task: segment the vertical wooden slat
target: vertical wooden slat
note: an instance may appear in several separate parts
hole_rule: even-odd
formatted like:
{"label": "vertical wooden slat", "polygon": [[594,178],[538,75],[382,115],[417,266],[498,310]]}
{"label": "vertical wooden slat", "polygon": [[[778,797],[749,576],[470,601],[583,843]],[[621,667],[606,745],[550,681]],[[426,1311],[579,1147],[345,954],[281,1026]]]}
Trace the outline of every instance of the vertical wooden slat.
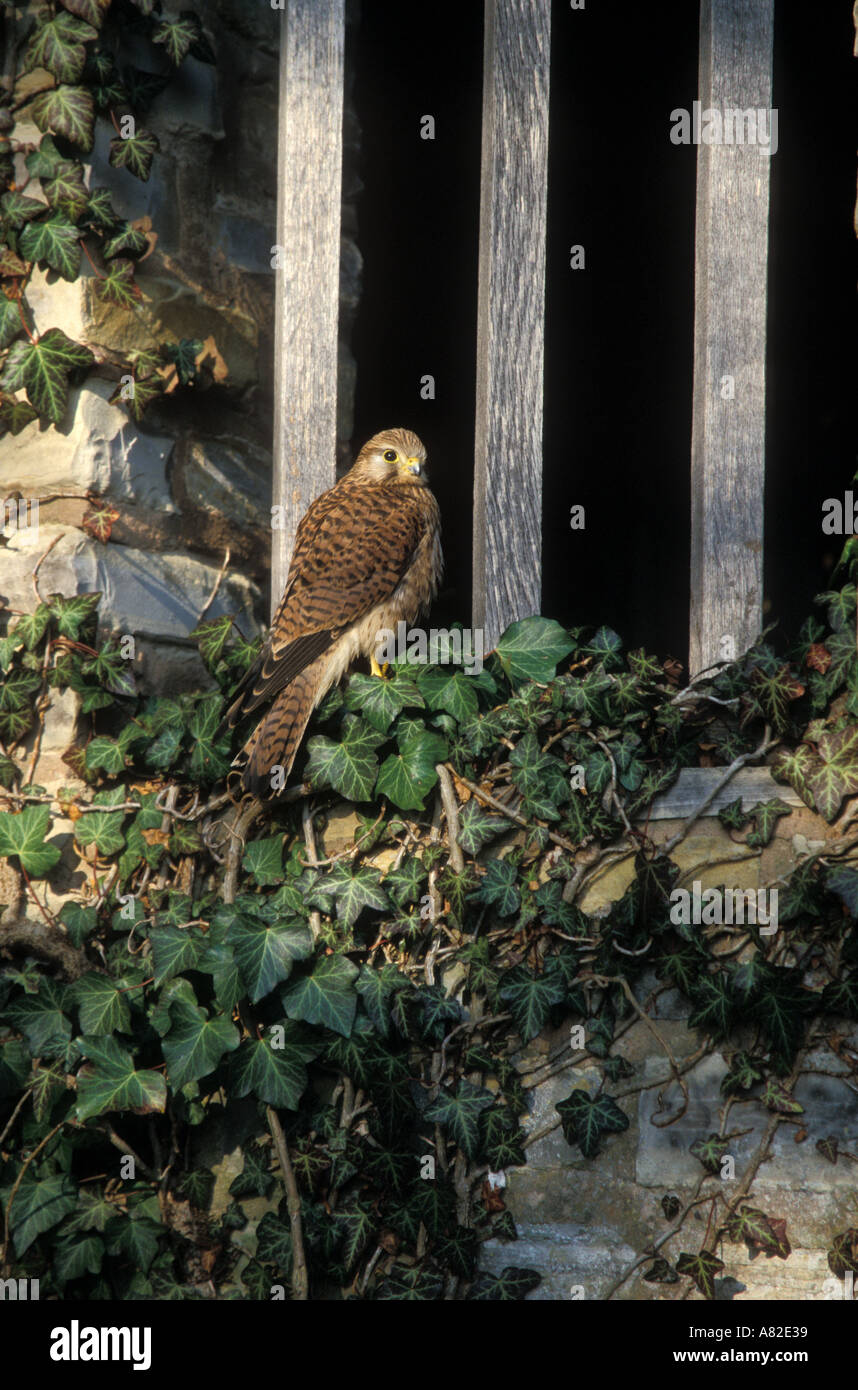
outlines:
{"label": "vertical wooden slat", "polygon": [[273,502],[283,507],[283,528],[272,532],[271,612],[280,599],[288,569],[295,529],[310,501],[335,482],[338,302],[340,247],[344,38],[344,0],[287,0],[281,28],[278,169],[277,241],[283,264],[277,271],[275,311],[275,380]]}
{"label": "vertical wooden slat", "polygon": [[[739,655],[760,633],[762,617],[766,306],[770,155],[760,144],[699,143],[697,170],[694,374],[691,483],[692,493],[690,663],[692,674],[732,654]],[[703,128],[707,109],[771,109],[774,0],[700,0],[699,102]],[[730,385],[723,378],[733,378],[735,395],[729,399]]]}
{"label": "vertical wooden slat", "polygon": [[485,0],[485,16],[475,444],[473,624],[484,628],[489,648],[510,622],[538,612],[541,598],[542,457],[544,305],[550,32],[550,0]]}

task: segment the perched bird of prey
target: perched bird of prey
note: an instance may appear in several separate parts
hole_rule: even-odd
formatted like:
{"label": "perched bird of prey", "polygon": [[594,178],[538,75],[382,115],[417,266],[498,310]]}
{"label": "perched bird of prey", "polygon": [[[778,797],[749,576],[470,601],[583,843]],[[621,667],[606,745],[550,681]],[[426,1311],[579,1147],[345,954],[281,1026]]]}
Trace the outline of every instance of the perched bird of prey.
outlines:
{"label": "perched bird of prey", "polygon": [[[347,475],[314,501],[299,524],[286,585],[265,646],[236,691],[222,727],[233,727],[240,719],[273,701],[237,759],[245,790],[267,799],[285,784],[313,709],[359,656],[370,657],[373,674],[381,675],[374,652],[381,629],[397,630],[397,621],[412,623],[436,595],[442,567],[439,506],[425,481],[426,449],[416,434],[403,428],[380,431],[365,444]],[[283,768],[278,787],[272,789],[273,768]]]}

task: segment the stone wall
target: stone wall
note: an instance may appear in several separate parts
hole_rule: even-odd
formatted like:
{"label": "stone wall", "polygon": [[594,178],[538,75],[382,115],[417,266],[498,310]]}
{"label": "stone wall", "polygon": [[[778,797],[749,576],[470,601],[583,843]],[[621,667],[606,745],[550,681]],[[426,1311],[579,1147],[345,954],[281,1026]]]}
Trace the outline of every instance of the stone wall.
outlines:
{"label": "stone wall", "polygon": [[[232,612],[247,636],[267,621],[270,541],[274,278],[270,263],[275,231],[279,27],[283,16],[261,0],[201,0],[196,7],[217,54],[216,68],[188,57],[145,118],[161,145],[145,184],[107,163],[112,128],[101,119],[89,162],[90,186],[107,186],[117,212],[130,220],[147,219],[157,236],[154,252],[140,263],[137,277],[145,302],[133,311],[105,303],[93,291],[93,273],[85,260],[82,278],[71,284],[36,270],[27,294],[39,330],[59,326],[72,338],[106,350],[107,360],[71,395],[66,416],[57,429],[35,423],[0,444],[0,498],[15,493],[40,500],[39,530],[10,533],[0,561],[0,600],[7,608],[30,610],[34,601],[32,568],[51,545],[37,577],[41,593],[102,591],[102,627],[136,637],[138,674],[143,690],[198,689],[209,683],[189,636],[214,589],[228,549],[229,566],[206,616]],[[139,427],[120,406],[108,403],[119,376],[109,357],[184,339],[211,337],[226,368],[225,382],[202,392],[186,391],[154,403]],[[353,107],[346,103],[338,455],[341,466],[349,454],[355,375],[349,340],[360,291],[362,261],[355,239],[359,131]],[[75,736],[73,704],[57,702],[44,737],[35,779],[48,786],[72,781],[59,756]],[[88,491],[110,501],[119,515],[106,545],[84,531]],[[17,141],[38,143],[40,136],[24,105],[13,134]],[[41,81],[38,70],[19,83],[18,98]],[[21,154],[17,177],[26,178]]]}
{"label": "stone wall", "polygon": [[[630,1075],[605,1086],[630,1120],[625,1133],[604,1136],[598,1156],[587,1160],[564,1140],[555,1106],[579,1087],[594,1095],[603,1078],[599,1065],[570,1046],[569,1028],[539,1037],[516,1060],[530,1090],[529,1136],[544,1135],[528,1145],[528,1167],[509,1172],[505,1197],[520,1232],[517,1244],[490,1242],[483,1250],[483,1265],[496,1273],[509,1264],[535,1268],[544,1276],[536,1300],[603,1300],[630,1267],[672,1228],[660,1202],[673,1194],[685,1206],[695,1195],[703,1170],[689,1146],[720,1130],[725,1101],[720,1086],[728,1066],[722,1052],[707,1053],[682,1076],[688,1091],[688,1106],[672,1073],[672,1058],[680,1069],[700,1048],[705,1035],[686,1026],[691,1008],[684,997],[648,971],[634,991],[658,1033],[637,1017],[610,1051],[630,1063]],[[855,1067],[823,1045],[807,1055],[793,1095],[804,1109],[779,1125],[751,1186],[748,1204],[785,1221],[792,1252],[784,1261],[724,1240],[716,1252],[726,1265],[716,1281],[716,1297],[759,1300],[826,1299],[838,1296],[827,1258],[833,1236],[858,1225],[858,1091]],[[799,860],[831,838],[831,826],[804,806],[793,804],[792,813],[778,820],[773,840],[760,854],[734,842],[712,812],[699,820],[670,856],[682,871],[681,886],[760,888],[790,875]],[[724,1132],[737,1135],[727,1146],[736,1176],[707,1178],[701,1196],[721,1192],[728,1203],[736,1194],[773,1114],[758,1101],[733,1101]],[[673,1284],[648,1283],[641,1277],[654,1263],[650,1257],[612,1295],[620,1300],[703,1298],[685,1279]],[[614,862],[588,890],[580,905],[590,915],[621,897],[632,877],[632,857]],[[673,1264],[682,1251],[697,1252],[703,1243],[712,1203],[707,1201],[692,1210],[681,1231],[657,1251]],[[663,845],[683,823],[668,818],[648,827],[653,842]],[[858,1028],[841,1019],[831,1029],[858,1051]],[[834,1165],[817,1150],[817,1141],[834,1137],[841,1154]],[[717,1204],[712,1225],[723,1222],[725,1206]]]}

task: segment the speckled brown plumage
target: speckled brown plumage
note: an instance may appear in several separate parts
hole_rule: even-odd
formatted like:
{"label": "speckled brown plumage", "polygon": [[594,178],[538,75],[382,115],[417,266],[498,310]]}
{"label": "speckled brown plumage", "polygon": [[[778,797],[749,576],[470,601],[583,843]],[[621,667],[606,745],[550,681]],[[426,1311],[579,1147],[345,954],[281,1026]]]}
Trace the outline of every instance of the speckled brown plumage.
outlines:
{"label": "speckled brown plumage", "polygon": [[244,789],[262,797],[271,797],[271,769],[280,767],[287,778],[312,711],[357,657],[373,654],[378,632],[403,620],[411,624],[436,594],[442,565],[439,509],[425,479],[425,448],[417,436],[406,429],[381,431],[365,444],[352,468],[337,484],[314,501],[299,524],[287,582],[265,646],[239,686],[224,722],[231,728],[244,716],[273,702],[237,759]]}

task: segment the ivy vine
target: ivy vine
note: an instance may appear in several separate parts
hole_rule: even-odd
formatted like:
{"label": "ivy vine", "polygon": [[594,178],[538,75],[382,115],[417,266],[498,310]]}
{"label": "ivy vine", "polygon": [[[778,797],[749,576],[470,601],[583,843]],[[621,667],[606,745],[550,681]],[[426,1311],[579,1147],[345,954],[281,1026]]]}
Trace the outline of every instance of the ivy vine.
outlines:
{"label": "ivy vine", "polygon": [[[715,1048],[726,1054],[721,1130],[694,1141],[701,1177],[689,1199],[665,1198],[666,1225],[615,1288],[639,1270],[652,1283],[690,1279],[706,1298],[715,1295],[724,1240],[787,1259],[791,1247],[783,1218],[753,1205],[752,1180],[779,1125],[803,1123],[794,1087],[811,1049],[828,1048],[834,1074],[855,1080],[858,1058],[848,1035],[858,1017],[858,834],[849,833],[858,791],[858,666],[854,585],[822,596],[792,651],[778,655],[766,635],[740,659],[679,690],[674,669],[601,628],[565,630],[545,617],[514,624],[477,674],[464,674],[442,647],[432,665],[393,663],[384,681],[356,673],[317,710],[291,791],[242,822],[224,785],[234,747],[217,729],[231,692],[256,652],[227,617],[201,623],[193,634],[213,682],[207,692],[140,699],[119,637],[96,641],[98,595],[48,596],[0,637],[0,854],[18,891],[0,926],[0,1178],[5,1266],[66,1297],[523,1299],[540,1277],[515,1261],[516,1229],[498,1175],[525,1164],[530,1146],[555,1127],[586,1161],[610,1150],[643,1086],[672,1084],[680,1097],[693,1061]],[[764,761],[835,827],[822,848],[809,848],[782,889],[778,928],[676,925],[670,913],[678,835],[656,844],[645,817],[652,799],[703,758],[726,786],[737,766]],[[662,1080],[643,1083],[616,1044],[631,1027],[656,1024],[640,976],[647,969],[688,998],[698,1050],[679,1062],[665,1044]],[[36,786],[23,754],[53,688],[75,690],[88,731],[65,758],[87,791]],[[769,1116],[761,1147],[736,1186],[721,1184],[718,1170],[746,1105]],[[744,811],[739,798],[720,813],[728,832],[759,851],[790,807],[770,801]],[[617,853],[635,856],[631,884],[609,910],[585,912],[586,887]],[[570,1089],[547,1128],[527,1128],[528,1094],[553,1073],[568,1074]],[[242,1142],[243,1166],[212,1208],[218,1170],[205,1156],[223,1131]],[[526,1045],[558,1025],[580,1025],[582,1040],[534,1063]],[[345,801],[357,815],[353,838],[326,859],[317,848]],[[858,1265],[856,1229],[832,1233],[830,1267],[839,1276]],[[488,1237],[510,1243],[502,1273],[479,1272],[479,1248]],[[711,1206],[703,1247],[692,1245],[685,1219],[702,1202]],[[827,1162],[853,1162],[829,1135],[813,1136]],[[269,1202],[251,1237],[245,1203],[254,1197]],[[67,884],[60,905],[45,891],[57,880]]]}
{"label": "ivy vine", "polygon": [[[139,180],[148,181],[159,146],[157,137],[142,124],[149,108],[187,57],[213,64],[214,54],[197,14],[185,9],[177,18],[164,14],[158,0],[66,0],[41,6],[34,24],[15,44],[16,28],[10,28],[10,82],[0,89],[0,434],[16,435],[37,419],[59,425],[67,414],[70,387],[97,373],[119,383],[110,399],[139,421],[152,401],[182,386],[207,384],[225,369],[212,340],[184,339],[124,355],[96,344],[75,342],[58,326],[37,322],[26,294],[35,266],[72,283],[80,278],[84,256],[93,274],[95,294],[106,303],[137,311],[145,300],[137,279],[137,265],[152,252],[157,239],[144,218],[133,222],[116,213],[109,188],[89,185],[84,159],[93,149],[97,120],[106,120],[115,132],[109,146],[109,164]],[[18,123],[27,117],[42,133],[38,146],[15,137]],[[142,40],[151,46],[147,68],[136,67]],[[13,10],[12,0],[0,0],[3,10]]]}

